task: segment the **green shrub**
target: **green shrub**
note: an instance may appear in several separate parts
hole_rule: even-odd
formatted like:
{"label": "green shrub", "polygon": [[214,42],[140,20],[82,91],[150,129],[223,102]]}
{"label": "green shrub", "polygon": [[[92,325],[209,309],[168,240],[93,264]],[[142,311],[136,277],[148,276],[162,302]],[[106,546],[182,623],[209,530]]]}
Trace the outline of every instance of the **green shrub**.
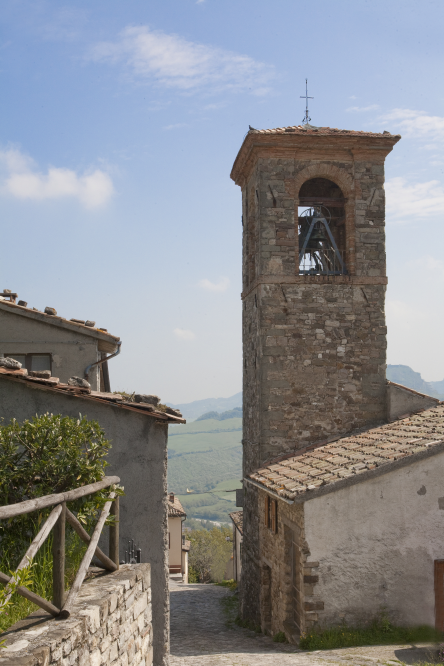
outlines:
{"label": "green shrub", "polygon": [[[111,445],[97,421],[89,421],[80,415],[78,419],[49,414],[44,414],[22,423],[12,420],[9,424],[0,426],[0,505],[8,505],[51,494],[63,492],[101,480],[105,474],[106,457]],[[4,572],[15,570],[32,540],[53,508],[47,509],[0,521],[0,570]],[[32,572],[32,590],[49,601],[52,597],[52,532],[37,554]],[[69,503],[69,507],[89,532],[95,523],[99,511],[109,495],[109,488],[94,495]],[[87,547],[66,524],[66,588],[70,586]],[[13,603],[0,616],[0,632],[32,611],[37,607],[15,593],[11,599]]]}
{"label": "green shrub", "polygon": [[279,643],[286,643],[288,642],[286,636],[284,632],[280,631],[273,636],[273,641]]}
{"label": "green shrub", "polygon": [[188,569],[188,583],[190,584],[195,583],[199,583],[199,575],[197,571],[194,567],[190,565]]}
{"label": "green shrub", "polygon": [[240,627],[248,629],[257,633],[261,633],[261,627],[252,620],[245,620],[243,619],[238,615],[235,620],[235,624]]}
{"label": "green shrub", "polygon": [[197,574],[200,583],[221,582],[224,578],[226,567],[232,555],[232,529],[224,527],[215,527],[211,530],[193,530],[188,533],[188,538],[191,543],[189,557],[189,564]]}
{"label": "green shrub", "polygon": [[419,642],[435,642],[442,641],[443,637],[442,633],[427,625],[412,627],[401,627],[391,624],[385,609],[382,609],[375,619],[366,626],[349,627],[344,624],[324,630],[314,630],[306,634],[301,635],[299,647],[308,650],[324,650],[347,647],[371,645],[398,644],[407,644]]}
{"label": "green shrub", "polygon": [[215,583],[219,586],[225,587],[230,589],[230,590],[234,592],[237,588],[238,586],[237,581],[233,579],[228,579],[230,580],[225,580]]}

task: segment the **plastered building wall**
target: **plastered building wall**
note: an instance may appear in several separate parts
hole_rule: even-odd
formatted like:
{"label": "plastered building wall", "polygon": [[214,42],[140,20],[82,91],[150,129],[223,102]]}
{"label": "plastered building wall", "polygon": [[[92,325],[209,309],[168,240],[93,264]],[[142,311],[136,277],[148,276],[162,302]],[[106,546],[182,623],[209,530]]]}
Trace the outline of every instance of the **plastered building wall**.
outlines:
{"label": "plastered building wall", "polygon": [[[12,381],[0,375],[0,417],[4,418],[6,423],[13,418],[22,421],[47,412],[57,413],[78,418],[79,414],[98,421],[112,445],[108,458],[109,465],[106,469],[107,475],[119,475],[126,494],[120,498],[120,555],[122,560],[128,539],[133,538],[142,551],[142,562],[149,562],[151,566],[154,640],[154,663],[158,666],[167,666],[169,649],[169,613],[167,519],[167,425],[144,415],[71,395],[48,391],[44,388]],[[108,534],[106,530],[100,546],[108,553]]]}
{"label": "plastered building wall", "polygon": [[[52,355],[52,375],[59,378],[62,383],[66,383],[71,376],[84,377],[84,372],[87,367],[101,358],[98,347],[99,341],[88,335],[82,335],[81,331],[77,332],[30,319],[0,310],[0,354],[17,353],[15,354],[39,353]],[[97,367],[90,370],[89,379],[92,390],[99,390],[99,371]]]}
{"label": "plastered building wall", "polygon": [[393,471],[377,478],[342,489],[305,503],[305,537],[311,560],[318,562],[317,574],[320,580],[314,586],[315,600],[324,608],[318,611],[318,624],[356,623],[370,619],[385,607],[392,620],[401,625],[434,625],[434,559],[444,559],[444,543],[442,537],[444,518],[444,492],[442,481],[444,453]]}
{"label": "plastered building wall", "polygon": [[180,517],[169,517],[168,520],[169,542],[169,566],[181,567],[182,557],[182,521]]}
{"label": "plastered building wall", "polygon": [[393,420],[407,414],[413,413],[423,409],[428,409],[440,403],[439,399],[419,393],[406,387],[401,386],[388,381],[387,390],[387,414],[389,420]]}

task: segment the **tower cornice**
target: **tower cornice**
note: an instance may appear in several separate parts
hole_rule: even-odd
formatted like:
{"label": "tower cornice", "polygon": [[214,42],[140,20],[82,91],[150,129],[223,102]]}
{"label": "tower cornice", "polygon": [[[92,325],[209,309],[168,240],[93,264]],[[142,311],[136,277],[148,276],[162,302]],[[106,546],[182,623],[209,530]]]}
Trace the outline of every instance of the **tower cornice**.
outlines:
{"label": "tower cornice", "polygon": [[278,128],[274,130],[250,130],[244,140],[235,160],[230,176],[237,185],[244,187],[249,178],[256,163],[259,158],[286,158],[320,160],[324,159],[328,160],[337,159],[346,161],[367,160],[381,164],[402,136],[385,133],[376,133],[341,130],[329,128],[312,128],[296,127],[294,128]]}

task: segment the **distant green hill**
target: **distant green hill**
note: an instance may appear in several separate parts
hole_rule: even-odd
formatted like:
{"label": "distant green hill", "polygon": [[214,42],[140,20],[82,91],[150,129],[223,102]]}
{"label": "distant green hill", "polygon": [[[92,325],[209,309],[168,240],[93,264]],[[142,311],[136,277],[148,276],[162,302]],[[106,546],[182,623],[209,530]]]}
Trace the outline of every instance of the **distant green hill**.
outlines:
{"label": "distant green hill", "polygon": [[195,420],[203,414],[212,411],[219,413],[239,407],[242,407],[242,391],[228,398],[209,398],[201,400],[197,400],[189,403],[174,404],[167,402],[168,405],[181,411],[187,421]]}
{"label": "distant green hill", "polygon": [[[228,513],[235,510],[235,493],[225,493],[219,490],[240,487],[240,480],[242,476],[242,417],[220,419],[216,418],[195,421],[185,425],[169,426],[168,455],[168,489],[178,494],[189,517],[225,522],[229,521]],[[187,490],[194,491],[187,495]],[[206,491],[211,493],[200,494]]]}
{"label": "distant green hill", "polygon": [[242,408],[238,407],[231,410],[220,413],[213,411],[208,412],[196,419],[196,421],[207,420],[212,419],[222,421],[220,420],[225,420],[235,418],[242,418]]}
{"label": "distant green hill", "polygon": [[413,389],[419,392],[444,400],[444,380],[435,382],[427,382],[423,380],[420,373],[416,372],[408,366],[404,365],[387,365],[387,379]]}

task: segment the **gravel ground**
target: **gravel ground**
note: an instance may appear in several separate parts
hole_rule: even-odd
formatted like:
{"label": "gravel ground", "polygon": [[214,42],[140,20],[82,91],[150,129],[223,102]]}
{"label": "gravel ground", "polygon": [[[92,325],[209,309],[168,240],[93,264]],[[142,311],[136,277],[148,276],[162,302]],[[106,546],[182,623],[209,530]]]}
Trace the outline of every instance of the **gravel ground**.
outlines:
{"label": "gravel ground", "polygon": [[213,585],[184,585],[171,580],[170,584],[171,616],[171,651],[170,662],[171,666],[328,666],[328,664],[352,664],[369,666],[379,663],[399,666],[399,662],[410,664],[430,661],[426,646],[381,646],[312,652],[302,651],[291,645],[274,643],[271,638],[233,625],[227,627],[227,617],[223,610],[221,599],[232,593],[225,588]]}

